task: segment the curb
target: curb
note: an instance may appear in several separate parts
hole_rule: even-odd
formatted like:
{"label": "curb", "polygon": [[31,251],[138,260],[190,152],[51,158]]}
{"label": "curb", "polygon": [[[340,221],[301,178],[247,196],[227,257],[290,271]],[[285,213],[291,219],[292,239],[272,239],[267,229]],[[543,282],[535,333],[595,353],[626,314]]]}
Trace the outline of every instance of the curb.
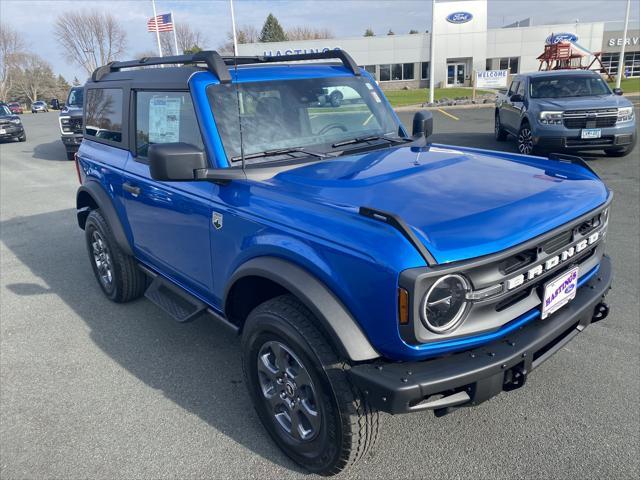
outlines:
{"label": "curb", "polygon": [[495,108],[495,102],[488,102],[490,103],[478,104],[450,105],[444,105],[428,107],[423,104],[419,104],[403,106],[399,107],[391,107],[396,111],[413,111],[420,110],[457,109],[459,109],[490,108],[488,107]]}

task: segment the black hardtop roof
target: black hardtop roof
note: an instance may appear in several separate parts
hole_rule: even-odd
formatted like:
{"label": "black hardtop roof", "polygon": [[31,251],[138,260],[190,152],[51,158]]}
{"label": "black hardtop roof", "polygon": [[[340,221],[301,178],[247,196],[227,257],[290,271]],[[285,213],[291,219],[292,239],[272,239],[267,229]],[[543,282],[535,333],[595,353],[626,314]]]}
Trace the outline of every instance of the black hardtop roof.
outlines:
{"label": "black hardtop roof", "polygon": [[119,81],[146,84],[185,84],[194,72],[208,70],[215,74],[222,83],[230,83],[232,79],[228,69],[238,66],[293,62],[308,60],[337,59],[355,75],[360,75],[360,69],[351,57],[343,50],[332,50],[325,52],[277,56],[221,56],[215,51],[204,51],[194,54],[163,57],[147,57],[136,60],[120,62],[113,62],[95,69],[88,83]]}

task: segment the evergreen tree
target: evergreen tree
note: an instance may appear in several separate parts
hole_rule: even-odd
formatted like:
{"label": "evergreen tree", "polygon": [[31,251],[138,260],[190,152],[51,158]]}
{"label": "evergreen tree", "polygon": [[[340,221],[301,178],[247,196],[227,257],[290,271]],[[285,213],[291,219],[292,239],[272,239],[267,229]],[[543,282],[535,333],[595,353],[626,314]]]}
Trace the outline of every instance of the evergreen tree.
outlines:
{"label": "evergreen tree", "polygon": [[282,27],[275,16],[270,13],[267,17],[261,31],[259,39],[260,42],[280,42],[287,41],[287,37]]}
{"label": "evergreen tree", "polygon": [[409,34],[418,34],[419,32],[417,30],[413,29],[412,28],[409,32]]}
{"label": "evergreen tree", "polygon": [[364,34],[365,37],[370,37],[375,36],[375,34],[371,28],[367,28]]}
{"label": "evergreen tree", "polygon": [[395,35],[395,34],[390,28],[387,34],[388,35]]}
{"label": "evergreen tree", "polygon": [[196,44],[194,44],[189,48],[184,50],[184,54],[194,54],[199,52],[203,49]]}
{"label": "evergreen tree", "polygon": [[80,82],[76,75],[73,80],[73,86],[80,86],[81,83]]}

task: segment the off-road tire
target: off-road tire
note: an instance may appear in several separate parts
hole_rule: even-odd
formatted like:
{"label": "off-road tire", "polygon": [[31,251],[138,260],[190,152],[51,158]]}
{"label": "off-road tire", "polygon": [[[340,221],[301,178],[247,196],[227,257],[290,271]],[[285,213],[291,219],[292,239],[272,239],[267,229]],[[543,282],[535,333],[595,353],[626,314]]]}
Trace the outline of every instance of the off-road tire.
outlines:
{"label": "off-road tire", "polygon": [[[85,226],[85,236],[90,262],[98,283],[106,296],[111,300],[117,303],[123,303],[137,299],[143,295],[147,285],[146,275],[138,268],[134,259],[122,251],[118,245],[108,223],[97,208],[89,213]],[[96,230],[105,244],[111,261],[112,269],[112,280],[110,286],[106,286],[101,280],[97,265],[94,257],[92,244],[94,240],[93,234]]]}
{"label": "off-road tire", "polygon": [[[309,310],[292,295],[283,295],[267,301],[255,308],[249,315],[244,327],[242,343],[243,368],[249,393],[259,418],[274,441],[291,459],[311,472],[326,476],[337,474],[357,461],[374,445],[378,434],[379,412],[371,408],[362,395],[350,382],[347,375],[349,364],[339,357],[323,333],[315,325],[318,321]],[[266,402],[259,382],[257,362],[261,348],[268,342],[282,342],[300,359],[314,383],[317,393],[321,422],[318,435],[305,444],[294,441],[276,421]]]}

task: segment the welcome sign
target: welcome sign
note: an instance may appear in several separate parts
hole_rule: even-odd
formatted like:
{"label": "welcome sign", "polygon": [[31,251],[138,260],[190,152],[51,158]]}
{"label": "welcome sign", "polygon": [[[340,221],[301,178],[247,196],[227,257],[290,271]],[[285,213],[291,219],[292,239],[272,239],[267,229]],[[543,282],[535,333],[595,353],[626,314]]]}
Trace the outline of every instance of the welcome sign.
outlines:
{"label": "welcome sign", "polygon": [[508,70],[488,70],[486,71],[477,71],[476,73],[475,84],[476,88],[501,88],[507,86],[508,76]]}

